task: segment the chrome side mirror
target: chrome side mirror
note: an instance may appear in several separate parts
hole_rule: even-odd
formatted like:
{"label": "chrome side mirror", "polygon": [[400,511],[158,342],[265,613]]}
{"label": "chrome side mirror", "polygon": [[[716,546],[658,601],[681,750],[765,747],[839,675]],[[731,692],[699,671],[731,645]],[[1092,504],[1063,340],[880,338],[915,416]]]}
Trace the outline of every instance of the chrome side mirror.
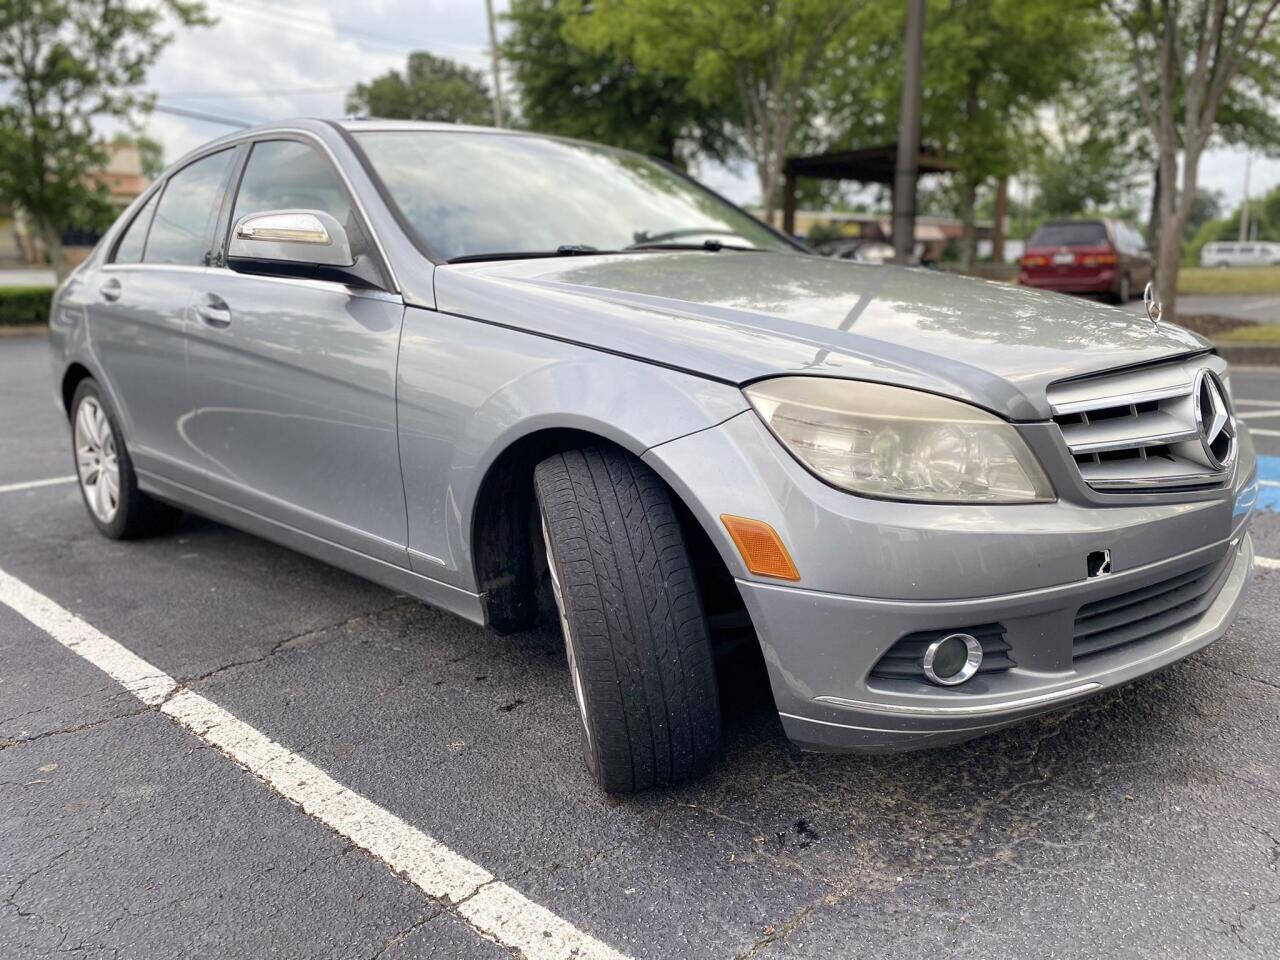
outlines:
{"label": "chrome side mirror", "polygon": [[233,269],[240,269],[251,264],[280,263],[304,267],[352,267],[356,261],[345,229],[333,216],[318,210],[278,210],[250,214],[237,221],[233,228],[228,251],[228,265]]}

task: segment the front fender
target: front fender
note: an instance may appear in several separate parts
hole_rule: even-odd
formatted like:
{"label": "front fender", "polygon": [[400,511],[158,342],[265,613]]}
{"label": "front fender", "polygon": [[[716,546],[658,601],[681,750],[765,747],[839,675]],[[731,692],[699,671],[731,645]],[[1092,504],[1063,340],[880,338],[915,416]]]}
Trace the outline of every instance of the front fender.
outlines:
{"label": "front fender", "polygon": [[572,429],[602,437],[639,456],[654,446],[712,426],[748,409],[743,393],[733,386],[626,357],[462,317],[411,308],[406,312],[398,369],[398,426],[408,519],[410,558],[417,572],[468,590],[477,589],[470,539],[482,481],[503,453],[524,438],[545,430]]}

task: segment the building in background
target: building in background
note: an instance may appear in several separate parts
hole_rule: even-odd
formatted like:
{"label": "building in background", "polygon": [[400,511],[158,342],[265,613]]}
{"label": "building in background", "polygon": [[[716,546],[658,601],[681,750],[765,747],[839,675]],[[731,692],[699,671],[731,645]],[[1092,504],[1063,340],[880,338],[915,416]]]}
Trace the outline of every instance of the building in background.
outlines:
{"label": "building in background", "polygon": [[[150,181],[144,174],[140,150],[133,144],[114,143],[107,146],[108,160],[101,170],[91,172],[87,178],[92,185],[105,187],[112,207],[121,212],[149,186]],[[46,262],[41,243],[27,226],[20,211],[15,212],[11,232],[18,257],[28,265],[38,265]],[[74,266],[86,258],[101,235],[101,231],[84,231],[71,229],[64,232],[62,239],[68,266]],[[11,248],[6,238],[0,245],[0,251]]]}

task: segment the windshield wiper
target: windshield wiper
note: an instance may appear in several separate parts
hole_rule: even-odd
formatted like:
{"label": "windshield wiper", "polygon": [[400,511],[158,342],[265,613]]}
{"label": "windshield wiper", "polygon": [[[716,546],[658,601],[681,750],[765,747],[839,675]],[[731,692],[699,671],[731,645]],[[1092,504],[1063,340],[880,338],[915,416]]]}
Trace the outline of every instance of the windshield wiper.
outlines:
{"label": "windshield wiper", "polygon": [[619,250],[601,250],[588,244],[562,244],[554,250],[495,252],[462,255],[448,259],[447,264],[497,260],[542,258],[619,253]]}
{"label": "windshield wiper", "polygon": [[718,252],[722,250],[729,250],[745,252],[765,252],[762,248],[725,243],[712,239],[708,239],[700,243],[662,242],[642,242],[629,245],[623,249],[629,251],[658,250],[698,250],[712,252]]}

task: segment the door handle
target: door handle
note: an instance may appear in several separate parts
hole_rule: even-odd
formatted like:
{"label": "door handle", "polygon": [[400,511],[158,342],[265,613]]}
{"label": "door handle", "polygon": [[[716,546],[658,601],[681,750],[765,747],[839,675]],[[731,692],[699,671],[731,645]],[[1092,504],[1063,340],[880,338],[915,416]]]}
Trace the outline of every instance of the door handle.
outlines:
{"label": "door handle", "polygon": [[225,301],[215,294],[207,293],[199,298],[196,309],[196,313],[204,324],[214,328],[223,329],[231,325],[232,318],[231,312]]}
{"label": "door handle", "polygon": [[102,298],[109,302],[114,302],[118,300],[122,292],[122,284],[118,278],[113,277],[106,280],[99,288],[99,293]]}

